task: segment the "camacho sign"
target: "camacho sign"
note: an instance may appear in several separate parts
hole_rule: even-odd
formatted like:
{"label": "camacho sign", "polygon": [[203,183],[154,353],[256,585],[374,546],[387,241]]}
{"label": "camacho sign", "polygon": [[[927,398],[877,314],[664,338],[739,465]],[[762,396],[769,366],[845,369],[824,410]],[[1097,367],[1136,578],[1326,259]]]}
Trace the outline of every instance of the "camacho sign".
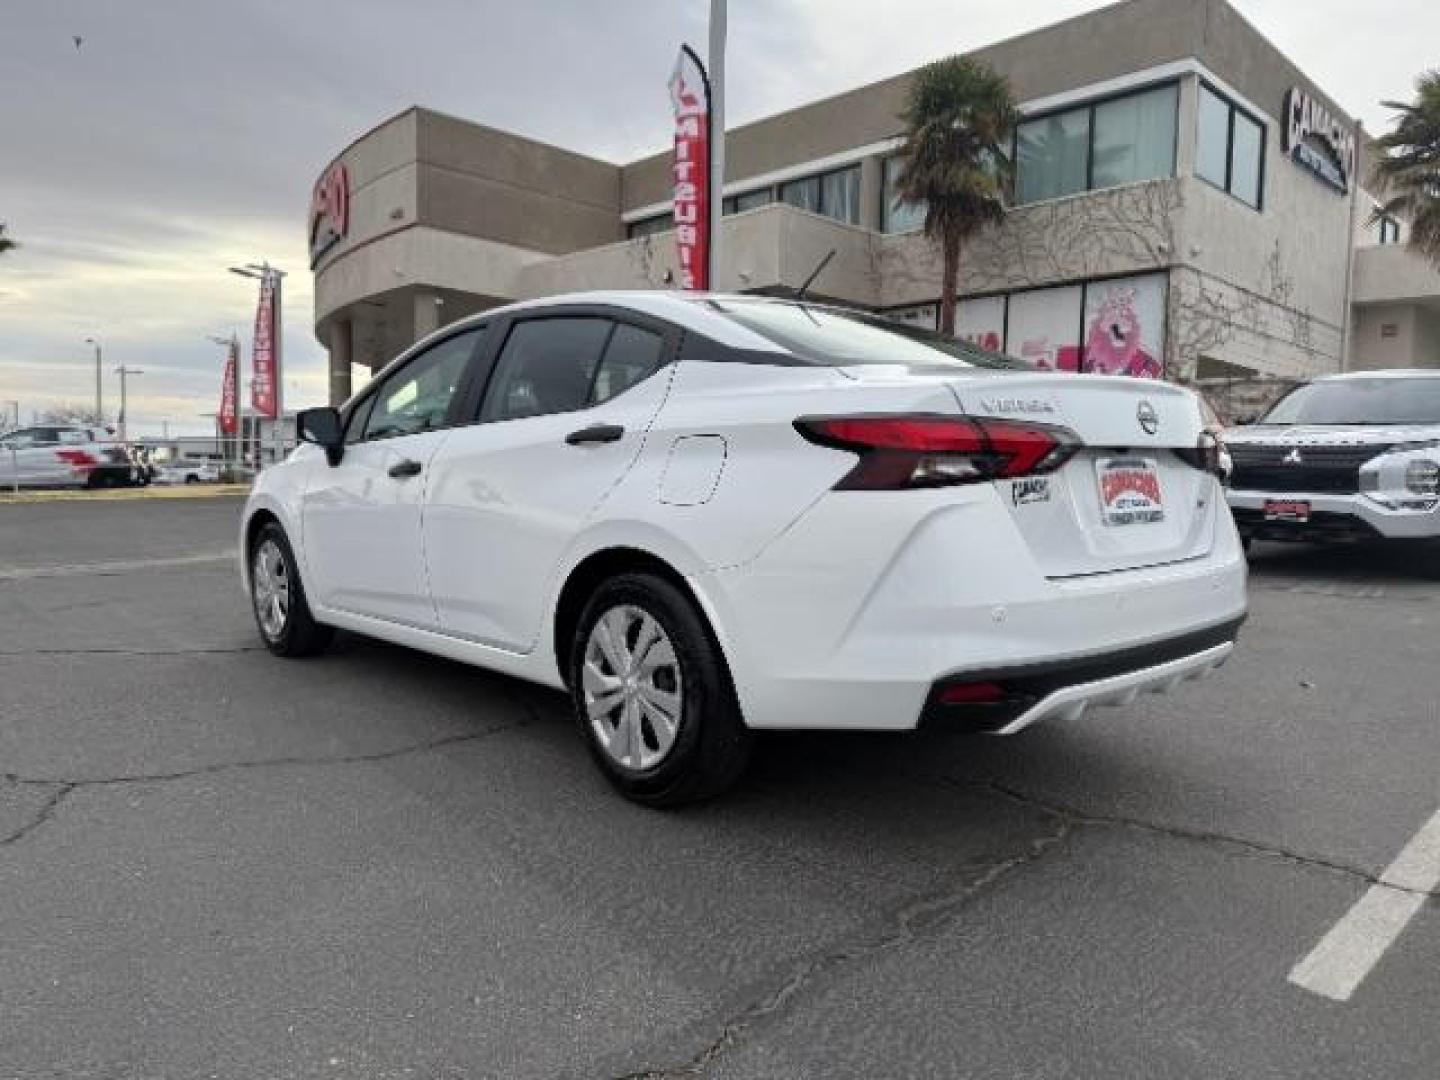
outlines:
{"label": "camacho sign", "polygon": [[1356,141],[1352,128],[1336,117],[1312,95],[1297,86],[1288,91],[1285,101],[1284,150],[1291,159],[1340,192],[1348,192],[1355,165]]}
{"label": "camacho sign", "polygon": [[325,253],[348,234],[350,186],[347,167],[342,163],[334,163],[316,184],[312,197],[309,220],[311,266],[312,270]]}

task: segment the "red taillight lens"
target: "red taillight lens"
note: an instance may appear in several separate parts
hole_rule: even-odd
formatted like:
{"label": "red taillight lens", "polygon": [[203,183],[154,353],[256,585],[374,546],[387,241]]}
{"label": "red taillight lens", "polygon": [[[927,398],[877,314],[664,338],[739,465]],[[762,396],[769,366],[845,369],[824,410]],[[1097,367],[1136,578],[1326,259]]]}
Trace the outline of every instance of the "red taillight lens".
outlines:
{"label": "red taillight lens", "polygon": [[1065,428],[1007,420],[919,415],[915,416],[870,416],[799,419],[794,425],[803,437],[817,444],[858,453],[861,457],[855,468],[835,486],[840,490],[885,490],[953,485],[1042,474],[1057,470],[1078,450],[1081,441]]}
{"label": "red taillight lens", "polygon": [[1007,694],[1001,685],[991,682],[980,682],[976,683],[956,683],[946,686],[940,690],[937,699],[943,705],[978,704],[991,704],[1004,700]]}

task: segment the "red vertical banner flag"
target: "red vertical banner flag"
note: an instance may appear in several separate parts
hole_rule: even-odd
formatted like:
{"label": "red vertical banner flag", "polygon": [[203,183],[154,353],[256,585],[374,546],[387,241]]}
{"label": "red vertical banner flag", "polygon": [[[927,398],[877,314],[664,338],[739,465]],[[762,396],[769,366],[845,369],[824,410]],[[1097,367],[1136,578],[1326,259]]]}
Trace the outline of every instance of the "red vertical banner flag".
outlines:
{"label": "red vertical banner flag", "polygon": [[712,205],[709,170],[710,112],[708,79],[699,58],[688,46],[683,46],[669,84],[675,119],[674,149],[672,167],[673,213],[682,289],[703,291],[709,289],[709,234]]}
{"label": "red vertical banner flag", "polygon": [[275,297],[274,276],[267,271],[262,279],[254,332],[252,362],[252,405],[256,413],[270,419],[275,419],[277,415],[275,336],[278,330],[275,319]]}
{"label": "red vertical banner flag", "polygon": [[238,363],[238,344],[232,343],[227,350],[227,358],[223,375],[221,402],[218,417],[221,432],[226,435],[234,435],[237,429],[236,370]]}

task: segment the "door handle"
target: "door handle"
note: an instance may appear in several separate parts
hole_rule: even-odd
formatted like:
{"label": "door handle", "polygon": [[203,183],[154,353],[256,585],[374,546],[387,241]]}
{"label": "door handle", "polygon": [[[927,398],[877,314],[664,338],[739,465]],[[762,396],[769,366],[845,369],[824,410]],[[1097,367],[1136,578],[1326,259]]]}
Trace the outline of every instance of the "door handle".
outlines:
{"label": "door handle", "polygon": [[617,442],[623,437],[625,429],[621,425],[601,424],[578,430],[567,435],[564,441],[569,445],[579,445]]}
{"label": "door handle", "polygon": [[392,465],[387,471],[389,477],[399,479],[404,479],[413,477],[421,473],[422,467],[421,462],[406,459]]}

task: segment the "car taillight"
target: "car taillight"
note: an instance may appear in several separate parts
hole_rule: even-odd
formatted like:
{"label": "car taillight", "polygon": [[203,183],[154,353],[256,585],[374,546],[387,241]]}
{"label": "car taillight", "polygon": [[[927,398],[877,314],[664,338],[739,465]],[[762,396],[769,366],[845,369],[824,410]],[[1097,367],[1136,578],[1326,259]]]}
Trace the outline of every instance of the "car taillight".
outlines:
{"label": "car taillight", "polygon": [[1227,484],[1233,471],[1233,461],[1229,452],[1219,435],[1212,431],[1206,430],[1201,433],[1195,449],[1180,449],[1175,451],[1176,455],[1188,464],[1214,476],[1223,484]]}
{"label": "car taillight", "polygon": [[92,468],[98,464],[98,459],[87,451],[81,450],[66,449],[56,451],[57,457],[62,461],[74,468]]}
{"label": "car taillight", "polygon": [[1060,468],[1082,446],[1078,437],[1066,428],[1018,421],[932,415],[871,416],[803,418],[795,422],[796,429],[807,440],[823,446],[855,452],[861,456],[854,469],[836,485],[836,490],[889,490],[956,485],[1045,474]]}

